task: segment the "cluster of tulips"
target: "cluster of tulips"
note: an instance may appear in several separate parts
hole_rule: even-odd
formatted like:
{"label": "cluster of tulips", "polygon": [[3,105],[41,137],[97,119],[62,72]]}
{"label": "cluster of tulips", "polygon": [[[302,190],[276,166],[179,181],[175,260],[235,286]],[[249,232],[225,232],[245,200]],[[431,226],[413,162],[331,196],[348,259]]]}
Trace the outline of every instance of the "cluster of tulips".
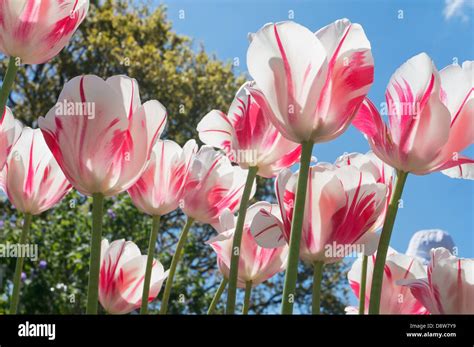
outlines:
{"label": "cluster of tulips", "polygon": [[[26,243],[32,218],[56,205],[72,188],[92,198],[92,230],[86,314],[97,314],[99,302],[108,313],[125,314],[140,308],[140,313],[148,313],[148,304],[156,298],[166,280],[160,311],[166,314],[174,277],[187,237],[195,222],[213,225],[217,235],[207,242],[217,255],[217,265],[223,279],[208,310],[213,314],[222,294],[227,291],[226,314],[235,314],[237,287],[245,290],[243,313],[249,312],[252,288],[286,270],[281,312],[288,315],[293,312],[299,260],[314,266],[313,313],[319,313],[321,280],[325,264],[341,261],[347,254],[336,251],[337,246],[360,246],[362,251],[347,277],[360,302],[359,309],[350,306],[348,313],[474,313],[474,260],[457,258],[444,248],[434,249],[428,268],[414,258],[391,250],[388,246],[407,174],[425,175],[439,170],[452,177],[473,178],[472,160],[459,154],[474,141],[473,61],[439,70],[424,52],[408,60],[393,74],[386,91],[386,112],[390,121],[387,126],[376,108],[366,97],[373,81],[374,67],[370,44],[361,25],[342,18],[314,33],[295,22],[270,23],[251,35],[246,59],[252,80],[242,85],[226,114],[215,109],[203,117],[196,129],[203,144],[200,148],[194,139],[181,146],[169,139],[160,139],[167,122],[166,108],[155,99],[142,104],[136,79],[116,75],[105,80],[92,74],[75,77],[65,84],[56,105],[38,121],[39,130],[22,126],[5,105],[19,65],[44,63],[56,55],[66,44],[87,14],[88,0],[50,1],[7,0],[0,2],[0,51],[10,59],[0,94],[0,153],[1,185],[11,204],[25,216],[20,243]],[[101,239],[104,199],[127,191],[137,209],[153,219],[147,256],[131,241]],[[333,163],[315,163],[312,154],[314,144],[331,141],[343,133],[352,123],[366,136],[372,151],[366,154],[344,154]],[[154,257],[160,217],[180,208],[187,217],[168,271]],[[276,205],[263,201],[248,206],[256,190],[255,176],[275,180]],[[11,313],[16,313],[19,301],[23,259],[18,257],[11,298]],[[299,172],[289,169],[299,161]]]}

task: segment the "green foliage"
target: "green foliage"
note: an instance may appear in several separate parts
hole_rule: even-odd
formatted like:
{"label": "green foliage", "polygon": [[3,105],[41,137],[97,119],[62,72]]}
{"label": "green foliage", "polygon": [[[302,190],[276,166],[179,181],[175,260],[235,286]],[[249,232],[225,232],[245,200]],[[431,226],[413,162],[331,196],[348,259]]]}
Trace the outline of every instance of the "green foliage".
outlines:
{"label": "green foliage", "polygon": [[[195,129],[199,120],[211,109],[227,110],[237,89],[244,81],[244,77],[236,77],[230,63],[224,63],[207,55],[202,47],[196,51],[190,38],[173,33],[165,8],[131,7],[127,0],[113,1],[107,0],[98,8],[92,5],[88,17],[65,50],[49,63],[21,68],[9,101],[15,116],[27,124],[36,126],[36,119],[53,107],[64,83],[71,78],[83,74],[95,74],[104,78],[117,74],[126,74],[138,79],[142,101],[156,99],[166,106],[169,115],[167,130],[163,137],[170,138],[181,144],[191,138],[197,138]],[[72,191],[57,207],[34,218],[29,242],[39,246],[39,259],[47,262],[46,268],[40,268],[39,263],[27,259],[24,269],[26,276],[22,290],[19,309],[21,313],[84,313],[89,257],[91,200]],[[192,229],[170,299],[169,313],[205,313],[221,279],[217,269],[215,255],[205,243],[214,233],[211,227],[197,224]],[[110,240],[124,238],[135,242],[145,253],[152,219],[138,212],[125,193],[106,201],[104,221],[104,236]],[[344,265],[332,265],[325,275],[323,285],[323,311],[330,313],[343,313],[346,281]],[[179,210],[163,217],[155,256],[168,268],[180,229],[185,221]],[[270,281],[256,288],[252,296],[254,313],[278,313],[281,297],[283,273]],[[0,201],[0,221],[4,222],[0,234],[1,242],[15,243],[19,237],[22,219],[7,201]],[[15,263],[15,258],[6,258],[2,260],[3,278],[0,288],[0,312],[7,312],[9,295]],[[302,313],[310,308],[312,270],[302,265],[297,303]],[[273,199],[273,183],[269,180],[259,179],[258,199]],[[158,299],[150,312],[156,314],[159,303]],[[5,60],[0,67],[0,74],[4,74]],[[223,298],[218,308],[222,311]]]}

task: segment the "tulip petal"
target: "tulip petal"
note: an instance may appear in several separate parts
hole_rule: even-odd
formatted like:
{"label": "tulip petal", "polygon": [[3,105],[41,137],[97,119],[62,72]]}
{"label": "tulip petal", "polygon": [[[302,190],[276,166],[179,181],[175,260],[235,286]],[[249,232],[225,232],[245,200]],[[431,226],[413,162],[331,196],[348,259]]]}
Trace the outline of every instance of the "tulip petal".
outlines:
{"label": "tulip petal", "polygon": [[[320,142],[328,141],[340,135],[348,126],[350,121],[355,115],[361,103],[367,94],[373,82],[374,66],[370,44],[360,24],[352,24],[348,19],[342,19],[334,22],[315,33],[325,48],[328,56],[328,67],[327,78],[318,101],[318,114],[322,115],[325,127],[321,127],[321,133],[318,137]],[[318,124],[314,124],[314,128],[318,129]]]}
{"label": "tulip petal", "polygon": [[136,110],[141,104],[138,84],[136,80],[123,75],[118,75],[107,78],[106,83],[120,96],[120,100],[123,102],[124,108],[127,112],[128,118],[131,119],[133,115]]}
{"label": "tulip petal", "polygon": [[458,165],[445,170],[440,171],[446,175],[452,178],[460,178],[465,179],[474,180],[474,163],[468,163],[464,164]]}
{"label": "tulip petal", "polygon": [[208,145],[219,148],[225,150],[229,150],[232,140],[233,132],[233,128],[229,120],[226,115],[222,112],[217,110],[212,110],[198,123],[197,130],[201,141]]}
{"label": "tulip petal", "polygon": [[280,219],[269,211],[262,208],[255,215],[250,226],[250,229],[255,240],[260,247],[267,248],[274,248],[281,247],[287,244],[283,231],[283,225]]}

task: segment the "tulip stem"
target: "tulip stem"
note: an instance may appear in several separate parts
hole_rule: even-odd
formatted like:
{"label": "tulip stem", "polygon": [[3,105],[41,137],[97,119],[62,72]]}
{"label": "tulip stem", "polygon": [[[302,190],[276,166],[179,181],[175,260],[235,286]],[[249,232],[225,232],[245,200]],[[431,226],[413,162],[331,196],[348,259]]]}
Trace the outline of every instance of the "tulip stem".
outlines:
{"label": "tulip stem", "polygon": [[229,276],[229,286],[227,295],[226,314],[234,314],[235,312],[237,284],[239,262],[240,256],[240,250],[248,203],[249,201],[254,181],[258,171],[258,168],[254,166],[249,168],[247,177],[239,209],[239,212],[233,239],[232,252]]}
{"label": "tulip stem", "polygon": [[301,238],[307,188],[309,169],[311,158],[313,143],[309,141],[302,142],[302,150],[300,162],[300,166],[295,203],[294,205],[292,222],[289,249],[288,264],[285,276],[284,289],[282,299],[281,314],[293,314],[293,308],[298,269],[299,253]]}
{"label": "tulip stem", "polygon": [[7,69],[5,74],[0,92],[0,106],[1,114],[3,114],[3,111],[6,105],[9,94],[14,82],[18,68],[16,61],[17,57],[10,57]]}
{"label": "tulip stem", "polygon": [[[10,314],[17,314],[18,307],[19,303],[19,297],[21,285],[21,276],[24,262],[24,258],[20,254],[17,258],[14,276],[13,283],[13,289],[10,306]],[[24,218],[23,226],[19,244],[22,245],[26,243],[27,237],[29,233],[30,228],[32,219],[32,215],[27,213]]]}
{"label": "tulip stem", "polygon": [[246,282],[245,291],[244,301],[243,308],[243,312],[242,310],[243,315],[248,315],[249,310],[250,306],[250,302],[252,287],[252,281],[248,281]]}
{"label": "tulip stem", "polygon": [[182,254],[183,248],[185,244],[189,230],[195,219],[188,217],[186,223],[181,232],[175,253],[174,253],[169,271],[169,274],[167,279],[160,310],[161,315],[167,313],[168,304],[176,269]]}
{"label": "tulip stem", "polygon": [[385,220],[380,237],[372,279],[372,284],[370,294],[369,314],[378,314],[379,312],[383,278],[384,267],[391,236],[398,209],[399,201],[401,197],[408,173],[398,170],[394,186],[394,190],[389,204]]}
{"label": "tulip stem", "polygon": [[362,266],[359,295],[359,314],[361,315],[365,314],[365,307],[366,285],[367,275],[368,257],[367,255],[363,255]]}
{"label": "tulip stem", "polygon": [[144,282],[141,307],[140,314],[148,314],[148,302],[152,270],[157,237],[160,225],[160,217],[161,216],[157,215],[152,217],[152,229],[149,240],[147,260]]}
{"label": "tulip stem", "polygon": [[315,261],[313,265],[313,279],[312,302],[312,314],[315,315],[319,315],[320,313],[320,301],[321,285],[323,274],[324,261]]}
{"label": "tulip stem", "polygon": [[214,314],[216,308],[222,294],[228,282],[227,278],[224,277],[221,282],[214,296],[207,312],[208,315],[210,315]]}
{"label": "tulip stem", "polygon": [[92,233],[90,251],[90,260],[89,275],[88,290],[86,314],[97,314],[98,306],[98,293],[99,285],[100,263],[101,250],[102,232],[102,223],[104,203],[104,195],[100,193],[95,193],[91,196],[93,197],[92,218]]}

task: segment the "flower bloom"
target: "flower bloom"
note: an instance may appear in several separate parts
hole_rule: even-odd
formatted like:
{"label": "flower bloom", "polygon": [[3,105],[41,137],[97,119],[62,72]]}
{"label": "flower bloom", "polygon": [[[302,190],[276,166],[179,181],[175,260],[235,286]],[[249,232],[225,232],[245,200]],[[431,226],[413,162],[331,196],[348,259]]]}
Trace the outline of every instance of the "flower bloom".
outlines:
{"label": "flower bloom", "polygon": [[[116,240],[109,244],[108,240],[104,239],[101,245],[101,261],[99,283],[99,300],[104,309],[109,313],[114,314],[126,314],[140,307],[143,293],[143,286],[147,257],[146,255],[142,255],[138,247],[132,241]],[[149,297],[148,301],[151,302],[156,298],[160,291],[163,281],[168,277],[168,271],[165,272],[161,263],[154,258],[151,277]]]}
{"label": "flower bloom", "polygon": [[[233,166],[228,158],[221,152],[214,149],[210,146],[202,146],[193,159],[183,190],[183,194],[181,204],[181,208],[186,215],[202,223],[213,224],[219,222],[219,217],[225,209],[235,212],[239,207],[247,176],[247,171],[242,169],[238,166]],[[254,183],[250,198],[255,194],[255,185]]]}
{"label": "flower bloom", "polygon": [[[285,270],[288,253],[288,247],[286,244],[272,249],[260,247],[256,242],[252,234],[252,223],[255,215],[261,211],[271,214],[276,218],[280,218],[280,213],[277,205],[264,202],[258,202],[248,208],[245,220],[241,243],[237,284],[238,288],[245,288],[247,282],[251,281],[253,287],[267,280],[272,277],[277,273]],[[219,270],[227,279],[229,275],[232,254],[233,240],[236,223],[236,218],[229,210],[225,210],[221,216],[217,230],[219,234],[207,242],[217,254],[217,259]]]}
{"label": "flower bloom", "polygon": [[464,62],[462,67],[452,65],[438,72],[432,61],[424,52],[405,62],[392,76],[386,91],[386,98],[389,126],[384,123],[376,107],[366,98],[358,114],[352,123],[365,134],[372,149],[379,158],[396,169],[420,175],[449,168],[474,161],[458,154],[474,142],[474,123],[473,62]]}
{"label": "flower bloom", "polygon": [[[300,248],[300,257],[303,261],[311,263],[318,261],[329,263],[337,261],[348,255],[354,252],[356,247],[341,247],[353,245],[357,242],[362,243],[362,238],[366,232],[372,229],[385,207],[388,187],[382,183],[378,183],[373,175],[368,171],[360,170],[353,165],[339,167],[331,164],[322,163],[310,168]],[[277,228],[265,227],[260,230],[255,228],[254,235],[261,246],[266,247],[276,247],[289,242],[290,237],[298,173],[292,173],[288,170],[284,170],[276,179],[276,192],[282,216],[283,228]],[[256,218],[265,218],[268,226],[278,224],[278,219],[260,213]]]}
{"label": "flower bloom", "polygon": [[432,314],[474,314],[474,259],[464,259],[455,257],[446,248],[436,248],[431,251],[431,260],[427,270],[427,277],[419,279],[408,279],[398,283],[409,288],[414,297],[418,299]]}
{"label": "flower bloom", "polygon": [[190,167],[193,156],[197,150],[197,143],[193,140],[189,140],[182,149],[176,142],[168,140],[163,141],[159,139],[153,148],[149,164],[140,178],[128,191],[134,205],[141,211],[150,215],[164,215],[178,208],[182,196],[184,184]]}
{"label": "flower bloom", "polygon": [[[380,308],[380,314],[425,314],[429,313],[425,308],[406,287],[400,286],[396,282],[400,280],[415,280],[426,276],[426,271],[421,262],[415,258],[389,250],[384,269]],[[349,283],[356,297],[360,300],[360,284],[362,269],[362,259],[360,256],[354,263],[348,274]],[[369,304],[373,271],[375,263],[376,255],[369,256],[367,267],[367,276],[365,302]],[[348,307],[345,312],[352,313],[358,313],[358,309],[354,307]],[[365,304],[365,313],[368,313],[369,305]]]}
{"label": "flower bloom", "polygon": [[349,125],[365,97],[373,81],[374,67],[370,44],[361,26],[342,18],[314,33],[306,28],[293,22],[269,23],[251,36],[251,42],[247,54],[248,71],[255,81],[259,89],[251,90],[252,95],[281,134],[289,140],[299,143],[306,141],[316,143],[330,141],[344,132]]}
{"label": "flower bloom", "polygon": [[391,196],[393,183],[394,169],[380,160],[371,150],[365,154],[357,153],[351,153],[341,156],[335,161],[335,165],[340,167],[347,165],[353,165],[360,170],[364,170],[370,172],[374,177],[376,182],[385,184],[388,189],[386,202],[384,210],[372,227],[370,231],[376,231],[382,227],[384,222]]}
{"label": "flower bloom", "polygon": [[0,5],[0,51],[4,54],[11,57],[19,57],[24,64],[40,64],[46,62],[55,56],[63,49],[86,16],[89,5],[89,0],[1,0]]}
{"label": "flower bloom", "polygon": [[0,185],[7,195],[9,200],[19,211],[33,215],[37,215],[51,208],[59,202],[70,191],[71,186],[64,175],[45,142],[42,133],[38,128],[34,130],[26,126],[22,132],[21,136],[13,147],[4,169],[1,174]]}
{"label": "flower bloom", "polygon": [[206,115],[197,126],[200,139],[206,144],[222,149],[227,152],[231,160],[239,164],[242,168],[247,169],[251,166],[258,166],[258,175],[268,178],[276,176],[281,169],[287,168],[299,161],[301,150],[301,145],[287,140],[272,124],[262,108],[249,93],[248,88],[253,86],[253,82],[247,82],[238,91],[230,107],[227,115],[220,111],[214,109]]}
{"label": "flower bloom", "polygon": [[0,170],[2,170],[6,162],[13,145],[15,144],[19,137],[21,133],[22,127],[21,123],[14,118],[10,108],[6,107],[5,108],[0,119]]}
{"label": "flower bloom", "polygon": [[166,122],[166,110],[156,99],[141,104],[137,81],[125,76],[113,76],[105,81],[94,75],[78,76],[66,83],[56,104],[45,117],[40,117],[39,124],[48,145],[69,181],[82,194],[89,195],[100,193],[106,196],[113,196],[128,189],[138,180],[145,169],[151,154],[152,148],[164,129]]}

